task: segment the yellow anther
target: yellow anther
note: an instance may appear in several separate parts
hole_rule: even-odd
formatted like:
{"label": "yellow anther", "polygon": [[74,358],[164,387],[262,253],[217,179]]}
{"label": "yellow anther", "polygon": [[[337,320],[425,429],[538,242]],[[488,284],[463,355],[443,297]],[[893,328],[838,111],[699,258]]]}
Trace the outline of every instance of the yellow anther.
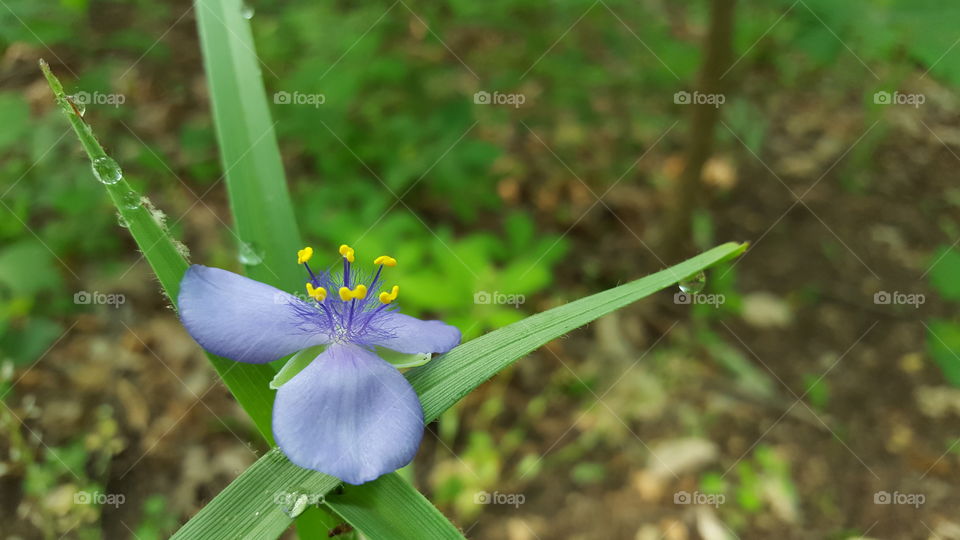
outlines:
{"label": "yellow anther", "polygon": [[327,295],[327,291],[323,287],[319,287],[315,288],[310,282],[306,283],[306,288],[308,295],[316,300],[316,301],[321,302],[325,299]]}
{"label": "yellow anther", "polygon": [[390,293],[385,292],[381,292],[379,296],[380,302],[384,304],[388,304],[392,302],[397,298],[399,291],[399,286],[394,285],[392,288]]}
{"label": "yellow anther", "polygon": [[395,258],[385,255],[381,255],[374,260],[374,265],[381,265],[385,266],[392,267],[396,266],[397,262]]}
{"label": "yellow anther", "polygon": [[297,252],[298,264],[303,264],[309,261],[313,254],[313,248],[308,246],[302,249]]}
{"label": "yellow anther", "polygon": [[339,247],[339,252],[343,257],[347,259],[348,262],[353,263],[355,256],[354,258],[355,253],[354,249],[347,245],[344,244]]}
{"label": "yellow anther", "polygon": [[352,290],[347,287],[341,287],[338,292],[341,300],[346,301],[353,299],[361,300],[365,298],[367,293],[367,289],[365,285],[359,284]]}

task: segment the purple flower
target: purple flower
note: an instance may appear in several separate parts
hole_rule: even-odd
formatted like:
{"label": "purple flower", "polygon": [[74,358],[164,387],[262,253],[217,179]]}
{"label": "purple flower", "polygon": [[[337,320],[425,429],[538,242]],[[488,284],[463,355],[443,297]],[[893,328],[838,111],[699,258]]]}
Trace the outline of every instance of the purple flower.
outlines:
{"label": "purple flower", "polygon": [[424,431],[423,413],[417,394],[399,371],[376,354],[375,347],[382,347],[403,353],[444,353],[459,344],[462,335],[456,328],[439,321],[424,321],[398,313],[394,303],[400,288],[380,292],[382,269],[396,265],[396,260],[386,255],[376,258],[377,272],[367,282],[352,269],[354,250],[346,245],[340,247],[343,263],[342,273],[313,272],[307,263],[314,251],[308,247],[298,252],[298,263],[304,264],[310,279],[307,283],[308,302],[270,286],[221,269],[192,265],[182,279],[179,301],[179,314],[189,334],[209,352],[241,362],[264,363],[316,346],[327,346],[309,364],[278,389],[273,411],[274,440],[294,464],[331,475],[351,484],[362,484],[408,464],[415,455]]}

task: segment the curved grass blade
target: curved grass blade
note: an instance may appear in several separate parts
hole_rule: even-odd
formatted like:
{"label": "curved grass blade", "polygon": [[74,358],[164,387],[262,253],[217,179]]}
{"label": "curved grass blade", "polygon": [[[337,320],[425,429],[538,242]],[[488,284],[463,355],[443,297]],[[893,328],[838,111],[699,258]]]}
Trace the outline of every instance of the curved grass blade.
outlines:
{"label": "curved grass blade", "polygon": [[[518,359],[548,342],[615,310],[648,296],[706,268],[738,256],[747,248],[747,244],[726,243],[679,264],[638,280],[575,301],[533,316],[461,345],[426,365],[406,373],[420,397],[427,421],[433,420],[462,397]],[[275,449],[258,461],[218,495],[177,533],[173,538],[197,538],[216,530],[230,537],[277,537],[290,523],[290,518],[273,501],[274,494],[296,491],[327,497],[326,503],[354,524],[368,518],[370,513],[383,509],[383,501],[393,502],[392,498],[378,498],[387,488],[380,488],[380,482],[393,484],[393,473],[348,493],[350,499],[338,500],[336,495],[327,494],[340,484],[336,478],[297,467],[288,461],[279,450]],[[396,527],[402,527],[386,538],[395,538],[405,530],[402,518]]]}
{"label": "curved grass blade", "polygon": [[285,179],[285,174],[254,46],[249,22],[242,15],[244,8],[240,0],[196,0],[195,7],[213,114],[232,215],[241,244],[238,248],[248,276],[288,291],[300,290],[304,282],[299,265],[292,264],[294,254],[302,245]]}
{"label": "curved grass blade", "polygon": [[[115,183],[103,183],[109,195],[141,251],[155,273],[168,297],[174,305],[178,294],[180,281],[189,264],[178,250],[176,242],[151,212],[149,204],[143,204],[141,198],[121,176]],[[271,420],[273,397],[268,388],[269,382],[275,373],[268,365],[241,364],[209,354],[206,354],[222,380],[253,421],[261,435],[272,445]],[[41,60],[40,66],[55,96],[55,100],[69,120],[92,164],[102,163],[106,160],[116,165],[106,153],[94,135],[92,129],[79,115],[73,104],[66,96],[60,81],[55,77],[46,63]],[[136,207],[129,201],[137,201]]]}

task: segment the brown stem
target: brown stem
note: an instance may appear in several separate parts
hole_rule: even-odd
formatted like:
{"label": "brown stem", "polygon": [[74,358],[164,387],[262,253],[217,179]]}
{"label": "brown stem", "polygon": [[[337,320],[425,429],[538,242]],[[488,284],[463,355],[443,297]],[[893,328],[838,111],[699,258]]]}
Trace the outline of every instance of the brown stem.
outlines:
{"label": "brown stem", "polygon": [[[671,194],[671,205],[665,237],[668,260],[676,260],[693,254],[691,222],[693,214],[703,203],[701,178],[704,165],[712,153],[714,130],[719,117],[719,107],[712,104],[691,103],[687,105],[691,110],[690,137],[685,166]],[[732,41],[735,0],[712,0],[709,30],[704,42],[705,55],[699,76],[696,91],[703,95],[724,96],[724,74],[729,68],[732,57]]]}

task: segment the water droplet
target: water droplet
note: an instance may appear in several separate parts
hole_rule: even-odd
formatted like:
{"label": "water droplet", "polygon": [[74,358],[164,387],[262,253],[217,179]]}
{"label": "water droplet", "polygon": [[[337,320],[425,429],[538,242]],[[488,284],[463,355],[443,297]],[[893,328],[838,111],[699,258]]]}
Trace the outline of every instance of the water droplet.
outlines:
{"label": "water droplet", "polygon": [[117,215],[117,221],[119,226],[123,228],[128,228],[129,224],[126,219],[122,216],[122,214],[118,212]]}
{"label": "water droplet", "polygon": [[80,95],[72,95],[68,96],[69,100],[72,104],[74,109],[81,117],[84,116],[86,110],[85,101]]}
{"label": "water droplet", "polygon": [[286,514],[291,518],[295,518],[305,511],[307,507],[309,498],[306,494],[299,494],[296,499],[292,507],[283,509]]}
{"label": "water droplet", "polygon": [[684,279],[679,282],[680,291],[686,294],[698,294],[704,289],[706,282],[706,277],[705,272],[701,271]]}
{"label": "water droplet", "polygon": [[133,191],[129,191],[121,196],[121,204],[123,208],[130,210],[134,210],[141,207],[143,203],[139,194]]}
{"label": "water droplet", "polygon": [[92,165],[92,169],[96,177],[101,183],[110,185],[118,183],[123,177],[121,168],[115,160],[107,156],[101,156],[93,160]]}
{"label": "water droplet", "polygon": [[248,20],[252,19],[255,13],[255,8],[248,3],[244,3],[241,9],[241,14],[243,18]]}
{"label": "water droplet", "polygon": [[253,266],[261,264],[263,261],[263,252],[253,244],[242,242],[240,242],[238,254],[238,260],[243,264],[249,266]]}

